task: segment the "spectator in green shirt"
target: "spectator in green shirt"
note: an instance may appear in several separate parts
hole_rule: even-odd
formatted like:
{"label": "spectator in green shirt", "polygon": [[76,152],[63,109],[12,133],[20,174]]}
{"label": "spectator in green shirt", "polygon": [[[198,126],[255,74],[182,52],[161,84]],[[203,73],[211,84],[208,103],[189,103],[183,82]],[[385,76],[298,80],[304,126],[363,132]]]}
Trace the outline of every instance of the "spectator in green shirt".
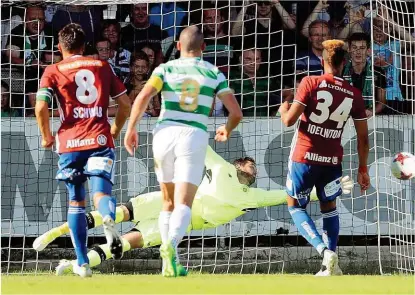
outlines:
{"label": "spectator in green shirt", "polygon": [[231,70],[230,77],[230,86],[234,91],[237,99],[241,107],[244,116],[275,116],[278,110],[278,106],[280,103],[280,94],[275,93],[280,87],[278,80],[268,76],[261,72],[260,68],[262,61],[262,54],[260,50],[256,49],[248,49],[243,52],[239,59],[239,65],[237,69]]}
{"label": "spectator in green shirt", "polygon": [[3,81],[1,81],[1,117],[16,117],[18,116],[18,112],[10,107],[10,94],[9,87],[7,83]]}
{"label": "spectator in green shirt", "polygon": [[386,87],[385,74],[381,67],[374,66],[375,72],[374,78],[375,82],[375,95],[373,95],[373,90],[372,69],[371,60],[367,58],[370,53],[370,38],[364,33],[355,33],[350,36],[348,43],[349,43],[349,49],[350,59],[346,64],[343,71],[343,78],[353,86],[360,90],[365,101],[366,111],[367,116],[371,118],[373,111],[373,101],[375,101],[375,113],[377,114],[381,113],[386,102],[385,87]]}

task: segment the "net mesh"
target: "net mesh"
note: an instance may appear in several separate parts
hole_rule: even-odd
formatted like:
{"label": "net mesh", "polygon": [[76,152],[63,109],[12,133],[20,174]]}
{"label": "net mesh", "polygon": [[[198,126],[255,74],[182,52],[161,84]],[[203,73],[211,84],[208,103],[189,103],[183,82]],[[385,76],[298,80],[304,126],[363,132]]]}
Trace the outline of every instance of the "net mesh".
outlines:
{"label": "net mesh", "polygon": [[[389,168],[390,158],[397,149],[404,150],[414,153],[414,142],[413,133],[415,111],[414,94],[415,86],[414,73],[415,17],[409,6],[414,4],[406,1],[376,1],[377,16],[373,19],[373,52],[374,64],[378,66],[386,77],[386,101],[385,112],[388,116],[378,117],[375,123],[377,136],[375,147],[380,159],[377,166],[378,200],[378,214],[386,217],[379,220],[380,240],[384,237],[388,239],[389,245],[389,253],[380,253],[380,258],[385,255],[391,255],[392,259],[380,267],[385,271],[396,269],[407,271],[414,271],[415,260],[414,249],[414,200],[413,195],[414,189],[413,182],[398,182],[391,177]],[[402,132],[398,139],[379,126],[383,123],[378,119]]]}
{"label": "net mesh", "polygon": [[[245,119],[226,144],[210,143],[227,162],[246,155],[255,158],[258,168],[257,187],[268,189],[284,189],[293,130],[283,127],[276,112],[282,100],[292,99],[299,81],[304,75],[315,74],[315,62],[311,56],[302,54],[303,49],[310,49],[300,27],[301,22],[314,13],[323,20],[326,12],[305,1],[287,1],[273,11],[279,22],[279,26],[260,14],[266,5],[247,1],[207,1],[201,2],[175,1],[167,12],[150,6],[147,14],[164,29],[160,43],[163,61],[174,59],[177,53],[174,44],[182,27],[192,24],[202,25],[207,45],[203,58],[219,66],[227,77],[242,107]],[[40,273],[51,271],[60,258],[75,258],[69,236],[59,238],[42,252],[37,253],[31,249],[34,238],[65,221],[67,216],[67,195],[65,187],[54,180],[57,168],[57,155],[40,147],[40,137],[33,111],[34,95],[42,69],[36,62],[59,61],[53,17],[63,12],[75,21],[76,13],[90,12],[85,25],[92,35],[91,46],[98,48],[95,37],[105,30],[94,25],[95,14],[106,20],[111,19],[120,24],[121,32],[131,23],[130,4],[145,3],[141,1],[67,1],[44,1],[45,22],[52,27],[52,33],[41,34],[41,20],[28,13],[29,8],[40,4],[11,1],[2,5],[2,79],[9,87],[7,99],[11,108],[2,111],[2,270],[8,273],[24,273],[33,269]],[[351,195],[342,195],[337,204],[341,222],[339,246],[340,266],[347,273],[411,272],[415,271],[414,218],[414,183],[397,181],[390,175],[389,164],[392,156],[399,151],[414,152],[414,47],[412,34],[415,30],[413,8],[407,1],[379,1],[352,3],[343,28],[353,30],[353,16],[361,11],[369,22],[373,61],[373,87],[364,99],[373,102],[371,111],[375,114],[369,121],[371,147],[369,161],[372,187],[364,195],[356,188]],[[214,229],[190,232],[180,246],[180,260],[193,271],[220,273],[225,272],[253,273],[258,272],[316,272],[321,264],[320,256],[300,237],[285,206],[277,206],[253,210],[227,224]],[[116,147],[116,177],[114,191],[119,204],[126,203],[131,197],[159,189],[154,172],[151,129],[155,122],[155,118],[145,118],[140,125],[140,144],[135,157],[129,157],[122,146],[123,134]],[[158,272],[161,267],[157,248],[134,250],[125,254],[122,261],[108,261],[99,266],[103,272]],[[356,179],[358,164],[354,126],[349,122],[343,136],[344,154],[344,174]],[[226,110],[217,100],[209,126],[210,139],[218,126],[223,123]],[[318,228],[323,226],[318,204],[311,203],[307,209]],[[89,230],[89,247],[104,242],[102,229]],[[55,131],[59,126],[56,102],[51,105],[51,118]],[[39,38],[25,47],[29,32],[45,37]],[[135,225],[124,222],[117,227],[124,234]],[[377,36],[377,28],[381,28],[386,36]],[[378,90],[386,96],[384,100],[377,98]],[[120,72],[129,65],[118,64]],[[368,9],[376,11],[376,15],[366,14]],[[100,52],[91,50],[90,54],[99,56]],[[386,80],[383,86],[375,77]],[[375,113],[379,103],[383,111]],[[96,5],[83,11],[78,8]],[[24,59],[24,65],[20,64],[18,58]],[[158,53],[153,49],[153,59]],[[302,18],[301,10],[307,11]],[[334,23],[333,11],[329,9]]]}

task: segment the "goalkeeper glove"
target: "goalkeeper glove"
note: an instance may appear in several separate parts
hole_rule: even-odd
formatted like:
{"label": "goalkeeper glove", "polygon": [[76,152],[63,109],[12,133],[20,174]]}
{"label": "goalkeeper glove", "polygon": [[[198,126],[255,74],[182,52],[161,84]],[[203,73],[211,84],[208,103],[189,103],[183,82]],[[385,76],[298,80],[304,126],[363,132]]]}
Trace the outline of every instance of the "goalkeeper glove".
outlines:
{"label": "goalkeeper glove", "polygon": [[340,180],[343,193],[344,194],[350,194],[352,189],[354,185],[353,181],[351,180],[349,176],[345,176],[340,179],[342,180]]}

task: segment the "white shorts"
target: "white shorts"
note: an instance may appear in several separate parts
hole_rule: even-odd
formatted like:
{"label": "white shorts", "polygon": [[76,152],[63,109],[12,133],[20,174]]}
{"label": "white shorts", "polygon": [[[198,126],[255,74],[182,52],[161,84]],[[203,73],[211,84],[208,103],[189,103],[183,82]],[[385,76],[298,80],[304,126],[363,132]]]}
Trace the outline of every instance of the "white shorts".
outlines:
{"label": "white shorts", "polygon": [[190,183],[199,186],[202,180],[205,163],[205,159],[209,136],[207,132],[197,128],[183,126],[159,125],[153,132],[153,153],[155,170],[159,183],[167,183],[171,182],[175,183],[184,182]]}

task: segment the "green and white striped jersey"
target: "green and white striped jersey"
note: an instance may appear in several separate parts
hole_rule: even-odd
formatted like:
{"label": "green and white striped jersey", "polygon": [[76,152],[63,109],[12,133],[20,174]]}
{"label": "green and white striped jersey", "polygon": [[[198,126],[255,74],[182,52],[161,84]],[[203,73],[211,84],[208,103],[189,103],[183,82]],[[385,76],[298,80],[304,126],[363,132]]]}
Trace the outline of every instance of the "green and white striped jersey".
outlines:
{"label": "green and white striped jersey", "polygon": [[153,86],[159,91],[161,91],[162,103],[162,107],[158,122],[158,124],[187,125],[202,129],[207,131],[208,118],[215,96],[228,91],[231,92],[224,74],[214,65],[198,57],[196,58],[182,58],[170,61],[157,67],[153,72],[149,82]]}

